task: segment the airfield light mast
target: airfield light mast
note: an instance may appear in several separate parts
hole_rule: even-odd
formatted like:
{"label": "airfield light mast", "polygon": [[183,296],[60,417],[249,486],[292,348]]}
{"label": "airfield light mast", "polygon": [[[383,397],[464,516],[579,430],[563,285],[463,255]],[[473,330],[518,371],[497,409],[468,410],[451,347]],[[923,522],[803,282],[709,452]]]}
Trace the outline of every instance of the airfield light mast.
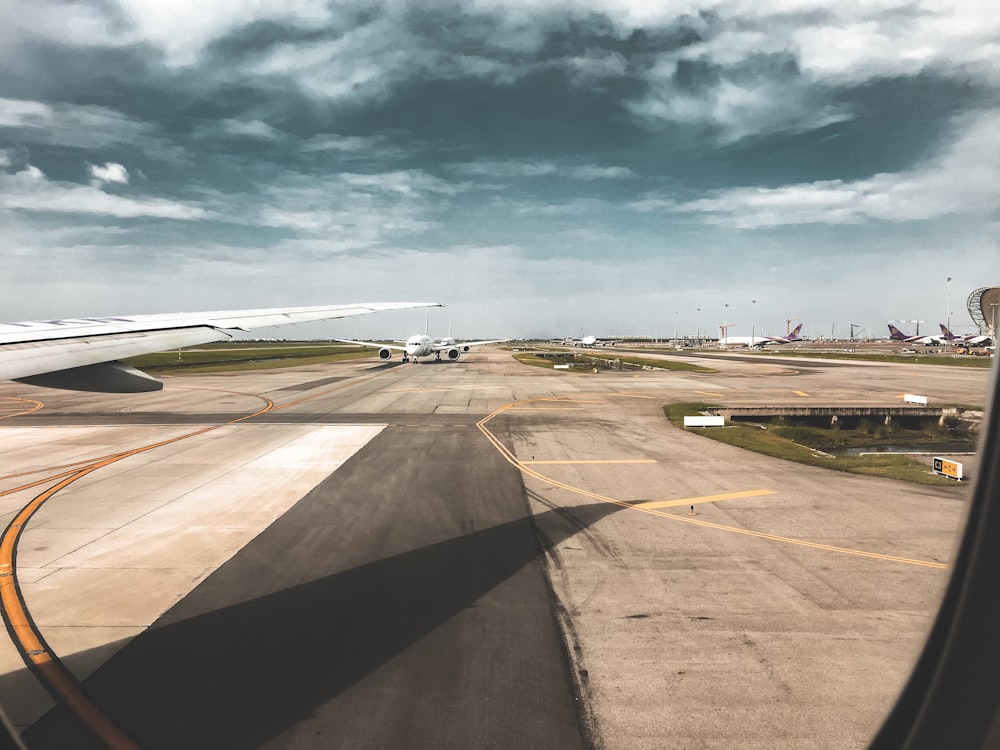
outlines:
{"label": "airfield light mast", "polygon": [[864,324],[858,324],[850,323],[850,340],[853,341],[854,339],[854,335],[855,329],[860,329],[864,327]]}
{"label": "airfield light mast", "polygon": [[951,276],[947,276],[947,307],[946,326],[950,331],[951,325],[950,319],[951,311],[951,300],[950,285],[952,278]]}

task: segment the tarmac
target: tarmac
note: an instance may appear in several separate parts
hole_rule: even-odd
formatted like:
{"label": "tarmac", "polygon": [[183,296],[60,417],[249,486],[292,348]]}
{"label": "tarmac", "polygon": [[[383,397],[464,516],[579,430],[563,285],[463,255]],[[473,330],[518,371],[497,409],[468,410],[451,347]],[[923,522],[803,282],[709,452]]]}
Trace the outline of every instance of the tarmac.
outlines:
{"label": "tarmac", "polygon": [[661,408],[671,401],[708,401],[722,405],[900,405],[903,392],[927,395],[930,404],[982,406],[990,373],[977,369],[728,356],[709,363],[718,373],[659,372],[570,374],[523,366],[492,346],[455,362],[387,366],[368,360],[303,368],[168,378],[161,393],[111,396],[0,384],[0,521],[24,523],[9,550],[16,586],[23,613],[0,646],[0,702],[31,748],[77,747],[408,748],[863,748],[895,700],[933,619],[964,517],[968,484],[928,487],[807,467],[742,451],[670,426]]}

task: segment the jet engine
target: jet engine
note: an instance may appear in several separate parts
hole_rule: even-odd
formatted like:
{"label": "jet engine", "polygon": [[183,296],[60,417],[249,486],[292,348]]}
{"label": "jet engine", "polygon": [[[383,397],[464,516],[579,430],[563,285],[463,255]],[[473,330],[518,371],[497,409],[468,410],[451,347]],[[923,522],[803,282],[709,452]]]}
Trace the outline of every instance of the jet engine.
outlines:
{"label": "jet engine", "polygon": [[454,348],[447,349],[447,358],[452,361],[458,360],[461,354],[458,348]]}
{"label": "jet engine", "polygon": [[384,347],[379,350],[378,355],[380,359],[385,360],[389,360],[392,355],[392,350]]}

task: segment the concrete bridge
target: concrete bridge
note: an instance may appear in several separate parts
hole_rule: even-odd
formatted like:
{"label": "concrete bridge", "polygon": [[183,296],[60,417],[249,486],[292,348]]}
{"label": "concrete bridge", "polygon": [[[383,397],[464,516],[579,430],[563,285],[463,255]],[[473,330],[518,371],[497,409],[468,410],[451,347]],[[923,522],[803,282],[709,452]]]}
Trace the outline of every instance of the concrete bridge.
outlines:
{"label": "concrete bridge", "polygon": [[936,418],[940,425],[944,423],[945,418],[951,416],[966,420],[972,417],[971,413],[952,408],[917,406],[898,406],[888,407],[866,406],[828,406],[824,407],[788,406],[747,406],[743,407],[716,407],[706,410],[710,414],[723,416],[728,419],[748,419],[766,417],[829,417],[831,424],[835,424],[842,417],[864,417],[878,419],[887,424],[891,422],[893,417],[927,418]]}

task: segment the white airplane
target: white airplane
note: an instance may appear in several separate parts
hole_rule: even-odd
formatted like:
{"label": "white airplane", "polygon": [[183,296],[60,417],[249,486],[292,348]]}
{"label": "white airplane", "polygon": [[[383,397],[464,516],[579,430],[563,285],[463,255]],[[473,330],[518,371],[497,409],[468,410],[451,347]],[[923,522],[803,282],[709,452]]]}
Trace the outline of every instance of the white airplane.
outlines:
{"label": "white airplane", "polygon": [[578,339],[574,338],[564,338],[559,343],[566,345],[584,347],[593,347],[598,345],[602,346],[613,345],[614,340],[593,336],[595,335],[585,335]]}
{"label": "white airplane", "polygon": [[939,324],[942,332],[940,339],[942,343],[950,343],[969,346],[989,346],[992,342],[991,337],[987,335],[974,335],[976,334],[961,335],[952,333],[944,324]]}
{"label": "white airplane", "polygon": [[761,348],[768,344],[784,344],[801,341],[800,333],[803,325],[801,323],[786,336],[725,336],[719,339],[717,343],[721,346],[744,346],[750,348]]}
{"label": "white airplane", "polygon": [[412,358],[415,363],[419,357],[434,355],[436,360],[441,360],[444,353],[449,361],[459,360],[462,353],[466,353],[473,347],[488,344],[504,342],[510,339],[503,339],[467,342],[457,342],[451,336],[439,339],[435,339],[426,334],[416,334],[409,337],[403,345],[390,344],[342,339],[335,339],[339,342],[378,348],[378,355],[381,360],[390,360],[394,351],[402,351],[402,362],[408,362]]}
{"label": "white airplane", "polygon": [[117,359],[232,338],[230,331],[246,331],[256,328],[353,316],[388,310],[443,306],[439,303],[415,303],[384,303],[166,314],[156,314],[35,321],[0,324],[0,380],[13,380],[33,385],[74,390],[120,393],[162,390],[162,383]]}

